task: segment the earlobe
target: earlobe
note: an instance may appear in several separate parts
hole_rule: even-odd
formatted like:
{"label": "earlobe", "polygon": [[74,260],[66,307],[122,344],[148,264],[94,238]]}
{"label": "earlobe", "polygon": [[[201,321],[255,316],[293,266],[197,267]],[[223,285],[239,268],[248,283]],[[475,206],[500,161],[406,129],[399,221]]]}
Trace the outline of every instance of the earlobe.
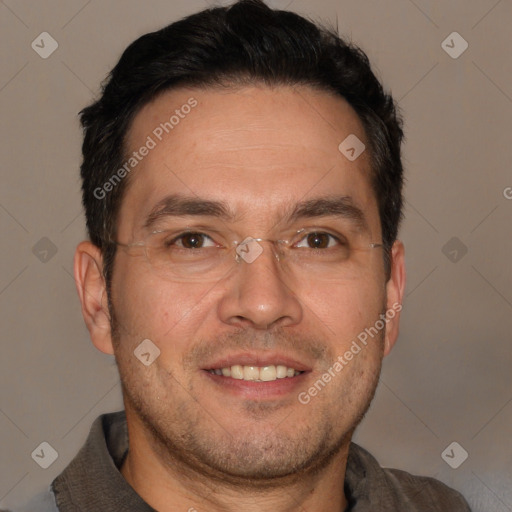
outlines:
{"label": "earlobe", "polygon": [[110,317],[108,307],[108,301],[105,281],[102,270],[103,266],[101,250],[90,241],[84,241],[77,246],[74,259],[74,274],[78,293],[81,303],[82,313],[93,343],[99,350],[107,354],[114,354],[111,334]]}
{"label": "earlobe", "polygon": [[391,248],[390,259],[391,270],[390,277],[386,285],[386,295],[387,299],[386,314],[387,322],[384,343],[384,356],[388,355],[396,342],[399,332],[399,323],[406,282],[405,257],[405,251],[403,243],[397,239]]}

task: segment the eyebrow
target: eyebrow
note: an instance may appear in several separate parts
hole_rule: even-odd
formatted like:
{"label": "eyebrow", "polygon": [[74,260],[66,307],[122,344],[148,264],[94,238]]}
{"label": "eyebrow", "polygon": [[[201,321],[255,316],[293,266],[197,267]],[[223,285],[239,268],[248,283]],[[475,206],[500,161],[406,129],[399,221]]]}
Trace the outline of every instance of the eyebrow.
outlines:
{"label": "eyebrow", "polygon": [[306,218],[327,217],[336,217],[345,219],[351,221],[358,230],[365,231],[369,230],[368,224],[363,210],[355,204],[350,196],[331,196],[308,200],[297,204],[289,217],[290,222]]}
{"label": "eyebrow", "polygon": [[[202,216],[217,218],[227,222],[232,222],[240,218],[230,207],[226,202],[206,199],[198,197],[185,196],[177,194],[173,194],[165,197],[154,206],[144,221],[143,227],[148,230],[159,220],[166,217]],[[295,222],[302,219],[324,217],[335,217],[349,220],[358,230],[365,231],[369,230],[367,221],[363,210],[356,205],[350,196],[329,196],[303,201],[293,205],[291,210],[280,217],[286,222]]]}
{"label": "eyebrow", "polygon": [[148,229],[160,219],[165,217],[174,216],[206,216],[218,218],[227,221],[234,221],[237,217],[226,202],[209,200],[197,197],[191,197],[174,194],[165,197],[154,206],[144,221],[144,228]]}

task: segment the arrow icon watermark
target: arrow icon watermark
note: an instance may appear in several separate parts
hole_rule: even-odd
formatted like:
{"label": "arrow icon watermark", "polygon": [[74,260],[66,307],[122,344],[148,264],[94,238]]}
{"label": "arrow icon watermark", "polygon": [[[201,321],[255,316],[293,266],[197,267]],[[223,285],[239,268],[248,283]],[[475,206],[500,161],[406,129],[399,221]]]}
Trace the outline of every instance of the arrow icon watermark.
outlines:
{"label": "arrow icon watermark", "polygon": [[31,46],[34,51],[43,59],[46,59],[52,55],[57,49],[59,45],[57,41],[47,32],[42,32],[32,41]]}
{"label": "arrow icon watermark", "polygon": [[451,468],[456,469],[465,462],[469,455],[468,452],[457,442],[455,441],[445,448],[441,454],[442,459],[448,464]]}
{"label": "arrow icon watermark", "polygon": [[236,250],[237,255],[247,263],[252,263],[262,254],[263,250],[262,246],[258,243],[257,239],[251,237],[247,237],[244,241],[239,244]]}
{"label": "arrow icon watermark", "polygon": [[58,457],[58,452],[47,442],[43,442],[35,448],[31,454],[32,459],[38,464],[41,468],[46,469],[52,465]]}
{"label": "arrow icon watermark", "polygon": [[350,134],[339,144],[338,149],[348,160],[352,162],[356,160],[365,150],[365,144],[354,134]]}
{"label": "arrow icon watermark", "polygon": [[150,366],[160,355],[160,349],[149,339],[145,339],[138,345],[134,351],[134,354],[140,362],[146,366]]}

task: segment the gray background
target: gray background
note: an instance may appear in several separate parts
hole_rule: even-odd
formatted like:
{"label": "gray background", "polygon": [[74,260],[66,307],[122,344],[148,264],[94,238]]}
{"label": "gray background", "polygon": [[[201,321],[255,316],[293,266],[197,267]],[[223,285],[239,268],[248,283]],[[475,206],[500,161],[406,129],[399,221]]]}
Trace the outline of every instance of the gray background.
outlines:
{"label": "gray background", "polygon": [[[408,283],[401,334],[397,346],[386,360],[377,396],[355,439],[386,465],[433,476],[462,491],[475,511],[512,511],[511,380],[512,239],[510,225],[512,206],[512,151],[510,123],[512,112],[512,6],[509,0],[317,0],[274,0],[268,3],[338,24],[339,30],[364,48],[384,82],[401,104],[406,121],[407,140],[404,156],[407,173],[406,218],[401,235],[407,249]],[[127,44],[140,35],[206,6],[205,0],[163,1],[4,0],[0,2],[0,136],[1,154],[0,223],[1,238],[0,307],[2,334],[0,369],[0,505],[9,507],[45,486],[64,468],[83,442],[96,415],[121,408],[121,395],[114,360],[94,350],[81,317],[71,269],[74,247],[84,236],[84,219],[81,212],[78,169],[81,137],[76,113],[98,93],[98,87]],[[455,30],[470,44],[457,60],[449,56],[440,44]],[[470,454],[461,466],[453,470],[440,455],[455,440]],[[45,440],[59,453],[49,469],[42,469],[30,455]],[[58,42],[58,49],[45,60],[30,45],[45,30]],[[462,452],[457,447],[450,458],[456,462]]]}

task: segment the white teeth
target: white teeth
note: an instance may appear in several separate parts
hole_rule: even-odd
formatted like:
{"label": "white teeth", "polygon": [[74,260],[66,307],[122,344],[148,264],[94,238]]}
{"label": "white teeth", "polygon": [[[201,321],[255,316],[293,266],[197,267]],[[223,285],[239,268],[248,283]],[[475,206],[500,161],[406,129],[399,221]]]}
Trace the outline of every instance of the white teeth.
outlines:
{"label": "white teeth", "polygon": [[258,367],[248,366],[244,366],[243,369],[243,376],[244,380],[252,381],[259,380],[260,372]]}
{"label": "white teeth", "polygon": [[286,373],[287,367],[283,365],[278,365],[276,368],[276,372],[277,378],[284,378],[286,377]]}
{"label": "white teeth", "polygon": [[231,376],[232,378],[240,380],[244,378],[244,374],[243,367],[240,365],[234,365],[232,366],[231,367]]}
{"label": "white teeth", "polygon": [[273,366],[269,366],[261,368],[259,372],[260,376],[259,375],[260,380],[265,381],[273,381],[277,379],[276,367],[272,365]]}
{"label": "white teeth", "polygon": [[230,377],[238,380],[255,381],[262,381],[266,382],[284,378],[290,378],[299,375],[301,372],[289,367],[282,365],[273,365],[262,367],[242,365],[233,365],[233,366],[220,369],[213,369],[208,371],[213,374],[226,377]]}

